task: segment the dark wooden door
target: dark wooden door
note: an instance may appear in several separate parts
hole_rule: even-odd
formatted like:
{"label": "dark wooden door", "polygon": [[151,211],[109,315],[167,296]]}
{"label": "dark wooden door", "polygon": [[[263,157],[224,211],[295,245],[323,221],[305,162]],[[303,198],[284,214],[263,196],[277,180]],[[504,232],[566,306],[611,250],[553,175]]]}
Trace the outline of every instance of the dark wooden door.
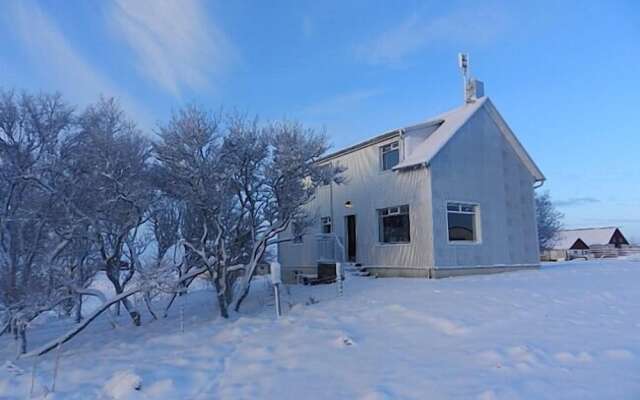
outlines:
{"label": "dark wooden door", "polygon": [[354,215],[349,215],[345,217],[346,223],[346,231],[347,241],[346,239],[347,247],[347,261],[352,262],[356,262],[356,216]]}

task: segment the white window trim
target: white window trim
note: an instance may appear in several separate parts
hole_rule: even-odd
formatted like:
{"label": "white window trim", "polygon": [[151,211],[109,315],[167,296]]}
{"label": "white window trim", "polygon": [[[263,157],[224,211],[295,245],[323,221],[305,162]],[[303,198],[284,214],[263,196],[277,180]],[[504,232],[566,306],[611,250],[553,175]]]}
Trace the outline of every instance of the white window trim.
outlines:
{"label": "white window trim", "polygon": [[[377,222],[376,226],[377,230],[376,235],[377,239],[376,244],[378,246],[402,246],[411,245],[411,208],[410,204],[402,204],[402,205],[377,208],[375,210],[375,215]],[[382,217],[380,214],[381,210],[392,208],[397,208],[399,209],[405,206],[408,208],[407,214],[409,218],[409,241],[395,242],[385,242],[381,241],[380,234],[380,225]],[[390,215],[399,215],[400,213],[395,214]]]}
{"label": "white window trim", "polygon": [[[446,200],[444,206],[446,218],[446,222],[445,231],[447,243],[455,246],[459,245],[464,246],[470,246],[481,245],[483,240],[481,218],[481,208],[479,202],[456,200]],[[476,239],[472,241],[453,241],[449,239],[449,221],[448,214],[449,216],[448,203],[460,203],[462,204],[473,205],[477,211],[474,213],[475,217],[474,226],[477,231],[475,235]]]}
{"label": "white window trim", "polygon": [[398,154],[398,163],[402,162],[403,158],[402,144],[402,140],[400,138],[396,138],[389,142],[382,144],[378,146],[379,170],[380,173],[383,174],[394,172],[393,167],[385,170],[384,168],[383,149],[385,147],[397,143],[398,147],[397,146]]}
{"label": "white window trim", "polygon": [[[334,231],[333,222],[330,216],[325,216],[320,218],[320,225],[321,233],[323,234],[332,234]],[[327,233],[324,232],[324,228],[325,226],[329,226],[331,232]],[[328,220],[328,223],[324,222]]]}

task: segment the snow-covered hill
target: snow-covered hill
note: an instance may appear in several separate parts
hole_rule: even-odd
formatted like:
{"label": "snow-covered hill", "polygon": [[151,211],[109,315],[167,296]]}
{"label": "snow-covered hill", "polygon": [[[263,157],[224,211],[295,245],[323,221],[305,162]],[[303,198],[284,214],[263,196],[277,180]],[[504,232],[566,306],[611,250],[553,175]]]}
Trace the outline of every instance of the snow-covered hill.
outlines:
{"label": "snow-covered hill", "polygon": [[[245,312],[229,321],[217,318],[213,292],[203,289],[185,297],[185,330],[181,333],[179,305],[173,308],[169,319],[151,322],[148,317],[141,328],[130,327],[125,321],[115,330],[102,320],[61,348],[56,391],[47,396],[51,399],[355,399],[640,399],[640,260],[609,260],[547,265],[538,271],[437,280],[349,278],[343,297],[337,297],[335,285],[311,287],[290,286],[284,294],[285,318],[275,321],[269,283],[258,279]],[[33,359],[17,360],[12,368],[0,367],[0,399],[29,399]],[[36,395],[51,387],[56,351],[36,361],[34,388]],[[64,331],[65,327],[60,322],[41,325],[30,330],[32,347]],[[0,338],[0,360],[14,360],[14,342],[6,335]]]}

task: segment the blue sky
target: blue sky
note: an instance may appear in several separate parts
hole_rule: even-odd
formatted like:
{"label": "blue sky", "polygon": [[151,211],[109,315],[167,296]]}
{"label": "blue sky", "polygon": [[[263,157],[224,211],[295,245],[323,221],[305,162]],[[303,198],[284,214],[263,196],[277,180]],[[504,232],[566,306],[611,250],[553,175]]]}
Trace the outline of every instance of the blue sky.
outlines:
{"label": "blue sky", "polygon": [[474,2],[272,1],[203,2],[197,1],[70,1],[6,1],[0,3],[0,66],[2,87],[62,92],[70,102],[83,105],[103,94],[118,97],[126,109],[147,131],[166,119],[172,110],[194,100],[213,108],[238,109],[267,119],[288,117],[325,130],[337,149],[390,129],[414,123],[461,104],[461,80],[455,57],[460,50],[470,53],[472,74],[483,80],[488,94],[548,178],[543,188],[549,190],[563,213],[566,227],[620,225],[628,235],[640,241],[640,52],[640,2],[589,1],[535,2],[505,1]]}

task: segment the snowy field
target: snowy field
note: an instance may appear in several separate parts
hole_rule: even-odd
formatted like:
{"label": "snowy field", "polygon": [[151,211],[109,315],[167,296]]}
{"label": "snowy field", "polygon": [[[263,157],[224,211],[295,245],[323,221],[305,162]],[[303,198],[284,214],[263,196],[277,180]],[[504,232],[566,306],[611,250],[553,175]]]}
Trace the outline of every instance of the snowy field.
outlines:
{"label": "snowy field", "polygon": [[[283,299],[286,316],[278,321],[274,319],[273,301],[267,281],[257,280],[245,313],[228,322],[215,317],[214,293],[203,289],[187,296],[184,305],[187,310],[184,333],[180,331],[179,306],[174,307],[169,319],[152,322],[145,313],[143,327],[133,328],[125,321],[115,330],[101,320],[61,348],[55,393],[49,393],[48,399],[399,399],[640,399],[640,261],[608,260],[545,265],[542,270],[439,280],[348,278],[344,297],[337,298],[335,285],[311,287],[290,286]],[[22,373],[0,366],[0,399],[28,399],[32,381],[33,359],[14,361]],[[38,360],[33,391],[40,397],[51,385],[56,351]],[[30,348],[64,331],[64,326],[41,325],[30,330]],[[15,348],[12,339],[0,336],[0,361],[14,360]]]}

